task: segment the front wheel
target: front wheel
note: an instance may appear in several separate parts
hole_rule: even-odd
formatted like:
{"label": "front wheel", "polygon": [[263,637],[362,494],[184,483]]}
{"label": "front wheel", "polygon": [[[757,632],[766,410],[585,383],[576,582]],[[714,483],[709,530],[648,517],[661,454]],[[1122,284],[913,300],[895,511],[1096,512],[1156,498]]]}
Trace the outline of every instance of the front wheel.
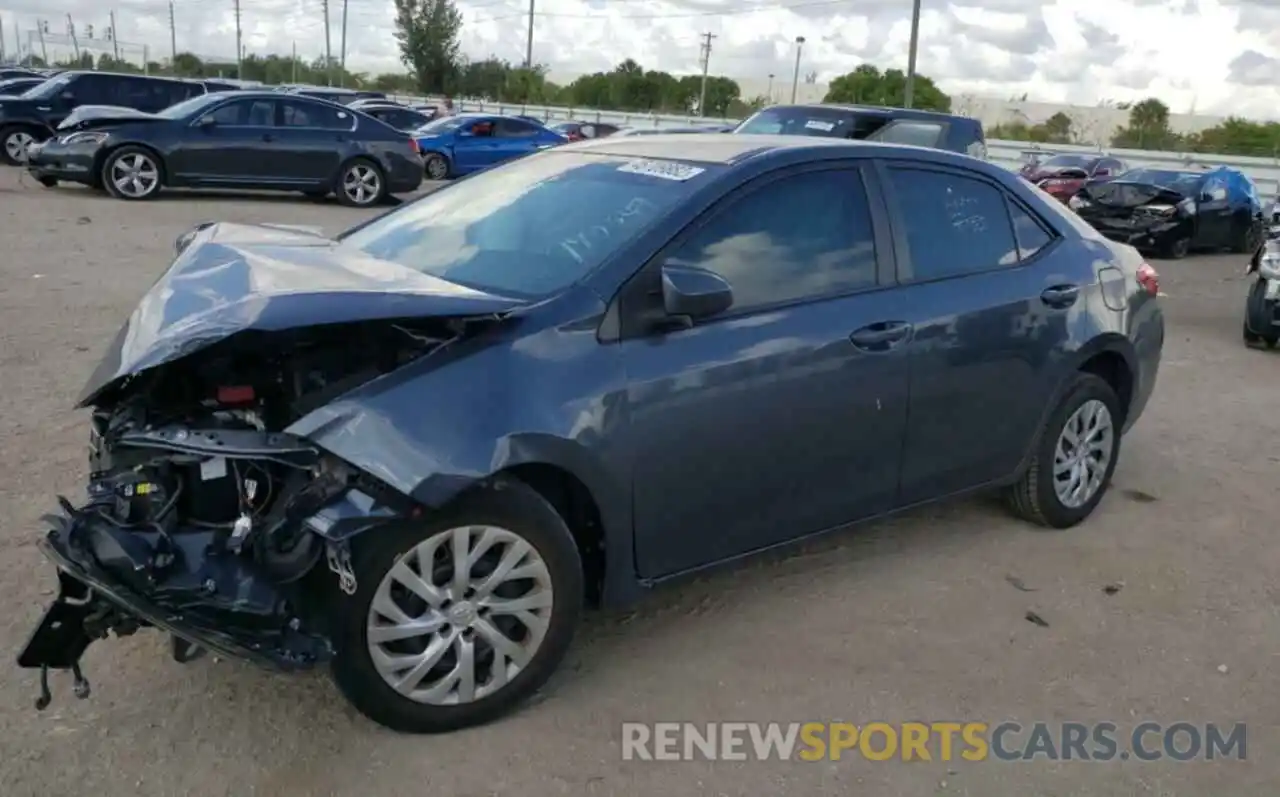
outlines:
{"label": "front wheel", "polygon": [[437,153],[429,153],[424,159],[424,172],[428,180],[439,181],[447,179],[449,175],[450,169],[448,161],[441,155]]}
{"label": "front wheel", "polygon": [[381,170],[376,164],[363,159],[354,161],[344,166],[339,176],[336,191],[337,197],[342,204],[352,207],[368,207],[381,203],[387,192],[386,181]]}
{"label": "front wheel", "polygon": [[1106,381],[1093,374],[1078,373],[1051,415],[1039,440],[1030,465],[1019,481],[1008,490],[1009,505],[1019,517],[1045,527],[1064,529],[1077,525],[1093,512],[1108,488],[1119,454],[1122,423],[1122,409],[1116,393]]}
{"label": "front wheel", "polygon": [[28,146],[39,140],[32,129],[20,125],[0,128],[0,160],[9,165],[20,165],[26,162]]}
{"label": "front wheel", "polygon": [[[1275,348],[1280,341],[1280,336],[1274,330],[1271,320],[1271,315],[1266,298],[1266,279],[1255,279],[1246,301],[1246,308],[1242,336],[1246,345],[1264,344],[1268,349]],[[1265,329],[1267,332],[1256,332],[1255,329]]]}
{"label": "front wheel", "polygon": [[1188,235],[1177,239],[1171,242],[1164,247],[1162,253],[1166,258],[1175,260],[1185,258],[1188,254],[1190,250],[1191,239]]}
{"label": "front wheel", "polygon": [[333,676],[341,691],[363,715],[392,730],[413,733],[447,732],[488,722],[512,710],[545,683],[565,656],[580,617],[583,603],[583,572],[578,550],[562,518],[543,497],[519,480],[501,479],[470,490],[436,515],[387,530],[374,530],[358,540],[351,559],[356,584],[353,596],[340,595],[335,614]]}
{"label": "front wheel", "polygon": [[162,187],[163,180],[161,167],[156,154],[139,147],[125,146],[111,153],[105,160],[102,167],[102,184],[113,197],[130,201],[138,201],[151,199],[158,195]]}
{"label": "front wheel", "polygon": [[1234,252],[1251,254],[1257,251],[1262,243],[1263,236],[1260,228],[1255,224],[1250,223],[1242,232],[1232,248]]}

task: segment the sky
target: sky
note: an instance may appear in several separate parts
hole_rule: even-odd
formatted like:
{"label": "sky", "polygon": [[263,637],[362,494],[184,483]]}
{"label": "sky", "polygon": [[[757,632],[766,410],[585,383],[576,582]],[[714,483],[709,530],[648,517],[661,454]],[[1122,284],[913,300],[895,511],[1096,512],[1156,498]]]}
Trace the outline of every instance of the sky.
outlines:
{"label": "sky", "polygon": [[[1159,96],[1175,111],[1280,119],[1280,0],[922,0],[918,68],[950,93],[1091,105]],[[912,0],[535,0],[534,61],[548,65],[555,80],[566,82],[579,74],[608,69],[624,58],[677,74],[699,71],[700,34],[713,33],[711,73],[765,81],[770,73],[788,77],[794,64],[796,36],[805,36],[801,70],[825,82],[863,63],[906,69]],[[45,17],[53,34],[65,34],[68,13],[82,38],[90,24],[101,38],[113,7],[124,54],[138,61],[145,45],[153,61],[170,53],[168,0],[0,0],[4,47],[8,54]],[[249,52],[291,52],[310,58],[325,54],[324,0],[241,0],[243,40]],[[524,58],[529,0],[455,0],[463,14],[462,48],[470,58],[498,57],[520,63]],[[347,65],[355,71],[401,71],[393,35],[392,0],[347,0]],[[234,59],[235,0],[173,0],[177,50]],[[332,53],[340,53],[343,0],[329,0]]]}

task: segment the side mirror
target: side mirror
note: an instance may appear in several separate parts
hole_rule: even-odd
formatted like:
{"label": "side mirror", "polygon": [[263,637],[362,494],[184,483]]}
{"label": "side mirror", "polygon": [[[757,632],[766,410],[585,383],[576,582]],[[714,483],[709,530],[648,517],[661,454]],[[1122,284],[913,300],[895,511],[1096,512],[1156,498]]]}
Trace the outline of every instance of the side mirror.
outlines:
{"label": "side mirror", "polygon": [[668,316],[690,321],[719,314],[729,309],[733,303],[733,293],[730,284],[718,274],[701,268],[671,264],[662,266],[662,292],[664,308]]}
{"label": "side mirror", "polygon": [[206,129],[214,127],[216,124],[215,118],[209,114],[198,119],[197,126],[201,128]]}
{"label": "side mirror", "polygon": [[1105,177],[1110,176],[1110,170],[1106,168],[1100,168],[1094,171],[1094,177]]}
{"label": "side mirror", "polygon": [[68,104],[74,104],[75,100],[75,96],[73,92],[69,90],[65,90],[59,94],[59,100]]}

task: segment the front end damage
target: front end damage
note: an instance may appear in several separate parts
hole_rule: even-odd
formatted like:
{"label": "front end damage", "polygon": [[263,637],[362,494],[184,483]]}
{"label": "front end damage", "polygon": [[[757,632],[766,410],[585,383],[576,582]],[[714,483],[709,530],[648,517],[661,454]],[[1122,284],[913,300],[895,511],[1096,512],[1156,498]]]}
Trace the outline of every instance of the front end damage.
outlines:
{"label": "front end damage", "polygon": [[[348,544],[353,535],[421,513],[410,498],[299,436],[284,432],[292,423],[357,387],[364,386],[496,321],[495,315],[455,313],[351,320],[336,324],[267,329],[244,322],[221,338],[205,335],[184,341],[162,336],[164,357],[135,351],[136,367],[111,351],[84,393],[92,412],[87,496],[77,503],[59,496],[60,511],[45,517],[46,530],[38,545],[58,569],[59,593],[18,656],[19,667],[40,670],[39,709],[50,704],[48,670],[70,670],[78,697],[90,694],[79,663],[93,641],[153,627],[171,635],[173,657],[183,663],[208,650],[286,671],[323,663],[334,654],[326,610],[340,593],[357,590]],[[236,313],[236,302],[214,303],[224,319]],[[202,328],[186,319],[177,322],[197,332]]]}

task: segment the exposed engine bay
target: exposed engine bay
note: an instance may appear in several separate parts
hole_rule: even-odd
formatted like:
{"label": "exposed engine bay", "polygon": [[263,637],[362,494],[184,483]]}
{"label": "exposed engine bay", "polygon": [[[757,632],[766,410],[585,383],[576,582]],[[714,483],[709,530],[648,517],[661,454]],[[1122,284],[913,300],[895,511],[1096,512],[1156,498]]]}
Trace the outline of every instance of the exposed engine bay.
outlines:
{"label": "exposed engine bay", "polygon": [[424,322],[347,324],[270,334],[244,333],[107,387],[93,402],[87,502],[77,506],[60,497],[62,514],[45,517],[52,529],[40,544],[58,566],[62,593],[18,659],[21,666],[41,669],[40,709],[50,703],[47,669],[71,669],[79,697],[90,691],[79,669],[79,659],[92,640],[154,626],[172,633],[174,658],[184,662],[208,648],[286,670],[314,665],[331,657],[324,611],[336,588],[351,594],[356,588],[347,545],[352,534],[420,512],[411,500],[300,438],[281,432],[299,417],[458,338],[474,320],[435,319]]}

